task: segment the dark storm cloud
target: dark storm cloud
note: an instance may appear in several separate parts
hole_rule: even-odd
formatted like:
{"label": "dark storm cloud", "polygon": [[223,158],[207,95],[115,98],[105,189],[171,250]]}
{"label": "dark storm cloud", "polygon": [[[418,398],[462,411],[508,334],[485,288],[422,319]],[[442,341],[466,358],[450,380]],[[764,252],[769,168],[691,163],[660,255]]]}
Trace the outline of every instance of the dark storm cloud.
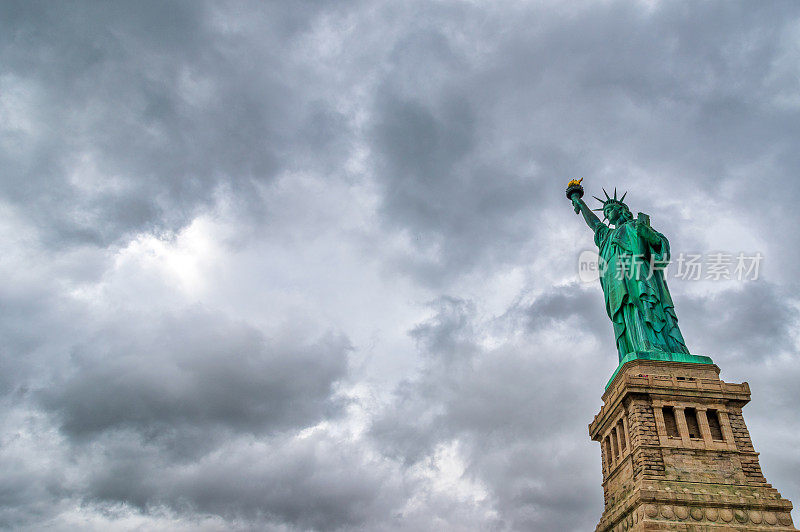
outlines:
{"label": "dark storm cloud", "polygon": [[44,405],[59,415],[64,433],[80,438],[108,430],[129,428],[150,436],[171,435],[185,426],[191,431],[218,427],[255,433],[313,424],[326,415],[333,415],[339,407],[330,400],[334,384],[346,375],[348,353],[351,348],[346,338],[331,336],[315,342],[300,343],[287,339],[266,339],[260,332],[243,324],[227,322],[222,316],[198,312],[176,316],[164,316],[155,323],[136,326],[126,323],[92,337],[74,348],[70,355],[72,364],[68,374],[60,375],[39,394]]}
{"label": "dark storm cloud", "polygon": [[42,333],[38,323],[43,318],[52,320],[52,313],[58,306],[59,302],[48,293],[27,287],[21,291],[6,285],[0,289],[0,303],[5,311],[10,313],[0,323],[0,330],[4,339],[3,345],[0,350],[0,394],[4,395],[20,386],[24,389],[30,376],[25,361],[48,341],[48,335]]}
{"label": "dark storm cloud", "polygon": [[183,515],[218,515],[232,523],[246,523],[251,530],[285,526],[307,529],[337,529],[361,525],[377,517],[383,518],[400,499],[401,487],[389,476],[390,472],[382,462],[366,459],[359,448],[337,440],[323,433],[314,433],[301,439],[281,436],[274,439],[230,438],[225,445],[192,462],[167,461],[162,450],[134,437],[103,440],[105,455],[97,458],[89,474],[88,495],[94,503],[125,502],[146,511],[149,506],[166,505]]}
{"label": "dark storm cloud", "polygon": [[[388,513],[393,505],[402,503],[402,491],[385,463],[363,457],[362,450],[319,428],[301,438],[296,431],[341,418],[346,402],[336,398],[336,385],[348,375],[349,341],[339,334],[301,340],[293,329],[269,338],[251,326],[197,309],[148,319],[136,314],[99,327],[100,331],[72,348],[66,368],[56,360],[45,386],[6,401],[2,420],[16,436],[6,441],[0,460],[5,472],[0,487],[5,509],[0,514],[1,525],[17,528],[52,519],[68,500],[79,501],[102,512],[104,504],[121,503],[146,515],[154,508],[167,508],[181,519],[215,515],[251,530],[290,525],[305,529],[336,528],[365,522]],[[41,413],[51,415],[59,428],[58,436],[39,422],[25,421],[25,428],[12,425],[18,419],[41,419]],[[22,439],[34,435],[36,443],[26,450]],[[25,412],[26,406],[43,408],[42,412]],[[62,462],[61,452],[71,457]],[[48,468],[36,467],[44,460]]]}
{"label": "dark storm cloud", "polygon": [[608,328],[608,319],[601,294],[594,286],[589,287],[576,283],[552,289],[538,297],[531,304],[519,306],[512,311],[522,314],[525,318],[527,327],[531,332],[564,325],[574,327],[576,331],[589,331],[598,338],[606,341],[613,340],[613,331]]}
{"label": "dark storm cloud", "polygon": [[[653,170],[670,170],[675,178],[704,176],[698,186],[712,186],[719,179],[730,178],[729,170],[756,157],[767,145],[753,141],[754,130],[778,139],[786,139],[786,131],[770,131],[772,125],[784,123],[768,99],[757,101],[770,95],[771,67],[781,52],[773,33],[791,32],[792,17],[787,15],[788,4],[763,4],[752,10],[736,4],[710,3],[695,7],[682,2],[660,3],[650,11],[634,3],[619,2],[603,5],[589,3],[568,12],[545,17],[538,32],[513,31],[501,46],[496,71],[498,83],[520,85],[520,96],[529,98],[531,112],[548,128],[534,132],[557,140],[592,157],[587,161],[602,164],[613,157],[633,166],[644,163]],[[516,21],[516,29],[531,21],[536,14],[530,13]],[[546,106],[536,105],[540,98],[550,98]],[[511,105],[525,104],[515,97]]]}
{"label": "dark storm cloud", "polygon": [[438,251],[433,260],[422,260],[416,264],[407,258],[399,260],[421,279],[431,277],[431,282],[439,282],[449,272],[468,269],[494,248],[506,249],[507,241],[497,242],[498,233],[520,237],[522,233],[519,221],[513,217],[522,207],[531,207],[537,197],[528,176],[515,176],[499,168],[491,168],[486,161],[474,158],[476,136],[480,135],[471,103],[456,92],[442,97],[442,101],[428,104],[391,95],[380,97],[376,111],[374,135],[380,179],[385,181],[383,211],[390,228],[406,229],[411,235],[412,244],[422,250],[433,248]]}
{"label": "dark storm cloud", "polygon": [[789,352],[796,352],[795,333],[798,321],[797,299],[795,294],[765,281],[742,283],[741,287],[721,291],[716,294],[682,298],[680,307],[682,328],[690,332],[690,336],[696,339],[690,348],[705,353],[716,352],[725,359],[742,358],[759,360],[773,358]]}
{"label": "dark storm cloud", "polygon": [[[254,199],[256,183],[269,183],[284,168],[309,166],[308,153],[321,154],[336,137],[345,140],[338,114],[312,95],[307,73],[286,63],[296,39],[321,6],[298,2],[293,9],[277,4],[254,4],[226,13],[221,6],[199,2],[78,3],[11,2],[0,7],[0,60],[3,64],[2,88],[12,119],[3,124],[3,141],[0,157],[3,168],[3,198],[17,206],[41,228],[52,242],[91,242],[101,246],[138,231],[178,230],[195,216],[200,208],[211,206],[221,192],[231,194],[243,209],[260,210]],[[255,16],[268,26],[250,27],[250,16]],[[317,151],[305,150],[305,134]],[[300,82],[310,91],[302,95],[296,91]],[[334,151],[326,162],[337,161]],[[18,113],[24,123],[13,120]]]}
{"label": "dark storm cloud", "polygon": [[[67,480],[60,467],[56,463],[60,460],[55,456],[42,456],[36,448],[36,442],[27,441],[21,434],[20,425],[32,424],[30,418],[25,421],[25,416],[11,416],[13,423],[4,423],[3,432],[14,436],[4,438],[2,451],[0,451],[0,463],[3,473],[0,479],[0,529],[18,529],[22,525],[49,519],[60,498],[68,493]],[[4,418],[14,409],[7,404],[3,404]],[[19,447],[28,447],[28,452],[20,451]]]}

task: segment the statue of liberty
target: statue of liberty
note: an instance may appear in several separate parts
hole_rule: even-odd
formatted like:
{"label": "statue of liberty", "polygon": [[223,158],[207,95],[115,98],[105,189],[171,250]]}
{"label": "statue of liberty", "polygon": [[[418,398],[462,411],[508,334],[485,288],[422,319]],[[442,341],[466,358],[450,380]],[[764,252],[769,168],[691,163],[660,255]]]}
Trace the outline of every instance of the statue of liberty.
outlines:
{"label": "statue of liberty", "polygon": [[[668,358],[685,359],[689,352],[679,328],[674,306],[664,275],[664,269],[670,258],[669,242],[666,237],[652,228],[647,215],[640,213],[635,220],[624,200],[627,192],[619,200],[615,189],[612,198],[603,190],[606,199],[594,198],[602,203],[603,220],[599,219],[581,198],[584,193],[579,181],[573,180],[568,185],[567,196],[572,202],[576,213],[581,213],[587,224],[594,232],[594,241],[598,248],[600,261],[600,280],[605,299],[607,314],[612,321],[620,363],[626,358],[638,358],[639,354],[661,352]],[[603,222],[607,219],[613,227]]]}

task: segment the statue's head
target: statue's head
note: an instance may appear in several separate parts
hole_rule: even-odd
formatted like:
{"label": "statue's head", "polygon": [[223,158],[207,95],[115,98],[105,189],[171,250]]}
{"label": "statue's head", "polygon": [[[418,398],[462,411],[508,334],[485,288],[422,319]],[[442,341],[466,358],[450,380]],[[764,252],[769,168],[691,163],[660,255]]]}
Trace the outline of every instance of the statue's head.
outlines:
{"label": "statue's head", "polygon": [[613,197],[609,197],[606,191],[603,189],[606,199],[604,200],[594,197],[604,205],[600,209],[593,209],[597,211],[602,211],[604,215],[604,219],[606,218],[615,226],[632,219],[632,215],[628,207],[623,201],[627,193],[626,191],[620,199],[617,199],[617,193],[615,188]]}

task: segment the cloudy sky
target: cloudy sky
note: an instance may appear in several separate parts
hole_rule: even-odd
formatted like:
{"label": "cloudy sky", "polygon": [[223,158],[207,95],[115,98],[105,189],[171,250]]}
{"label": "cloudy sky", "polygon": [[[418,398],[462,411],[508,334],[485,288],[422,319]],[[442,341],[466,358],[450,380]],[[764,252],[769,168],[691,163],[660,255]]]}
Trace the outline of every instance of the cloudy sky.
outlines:
{"label": "cloudy sky", "polygon": [[586,434],[617,358],[599,284],[579,281],[578,255],[593,246],[591,234],[563,196],[567,179],[581,175],[590,195],[616,187],[670,239],[674,253],[762,253],[758,280],[669,280],[689,350],[713,357],[728,382],[750,382],[754,400],[744,411],[767,478],[785,496],[800,504],[800,335],[800,237],[800,4],[793,2],[573,2],[473,1],[45,2],[0,2],[0,412],[0,527],[23,530],[146,530],[583,531],[593,529],[602,511],[600,449]]}

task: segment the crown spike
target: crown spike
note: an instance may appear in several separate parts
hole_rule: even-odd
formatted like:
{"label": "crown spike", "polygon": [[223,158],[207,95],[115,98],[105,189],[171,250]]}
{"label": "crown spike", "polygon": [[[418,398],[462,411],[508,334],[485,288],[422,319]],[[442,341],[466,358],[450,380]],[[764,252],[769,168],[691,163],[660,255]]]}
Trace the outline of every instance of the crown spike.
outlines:
{"label": "crown spike", "polygon": [[620,199],[619,201],[622,202],[624,202],[625,197],[627,194],[627,190]]}
{"label": "crown spike", "polygon": [[592,211],[596,211],[601,212],[605,210],[603,208],[599,208],[597,209],[592,209]]}
{"label": "crown spike", "polygon": [[606,203],[604,201],[596,196],[593,196],[596,200],[602,203]]}
{"label": "crown spike", "polygon": [[616,202],[617,198],[617,190],[615,186],[614,189],[614,193],[613,198]]}
{"label": "crown spike", "polygon": [[603,187],[602,189],[605,195],[607,200],[610,200],[611,199],[608,194]]}

